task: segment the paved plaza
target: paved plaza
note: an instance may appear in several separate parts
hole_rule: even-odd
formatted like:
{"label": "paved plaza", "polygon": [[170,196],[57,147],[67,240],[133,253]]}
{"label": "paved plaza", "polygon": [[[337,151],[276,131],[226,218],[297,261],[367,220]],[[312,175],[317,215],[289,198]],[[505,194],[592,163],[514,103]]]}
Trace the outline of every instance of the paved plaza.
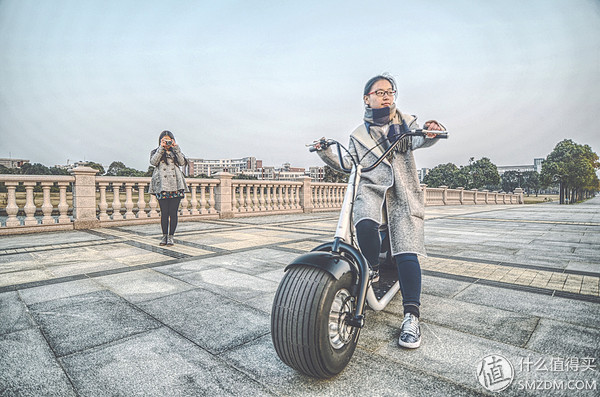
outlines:
{"label": "paved plaza", "polygon": [[[421,326],[424,340],[418,350],[404,350],[397,345],[402,310],[401,297],[397,296],[383,312],[368,311],[355,355],[341,375],[325,381],[306,378],[283,364],[277,357],[270,338],[270,315],[272,300],[285,267],[293,258],[332,238],[338,216],[335,212],[180,222],[174,247],[158,247],[161,227],[157,224],[0,237],[0,396],[466,396],[485,395],[504,396],[541,395],[598,396],[600,392],[600,198],[565,207],[555,204],[426,207],[426,244],[429,256],[422,259],[423,283]],[[510,385],[496,393],[502,382]]]}

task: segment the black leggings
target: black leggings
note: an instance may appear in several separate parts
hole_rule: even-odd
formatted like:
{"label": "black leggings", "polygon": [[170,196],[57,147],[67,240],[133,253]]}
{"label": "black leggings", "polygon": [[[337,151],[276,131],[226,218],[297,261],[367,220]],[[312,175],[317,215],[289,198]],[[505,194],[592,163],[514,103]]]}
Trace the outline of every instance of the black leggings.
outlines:
{"label": "black leggings", "polygon": [[[397,266],[401,291],[403,298],[404,313],[412,313],[419,317],[419,313],[421,286],[421,270],[417,255],[412,253],[402,253],[394,256]],[[356,234],[361,251],[371,266],[377,268],[379,260],[379,254],[381,250],[381,237],[379,231],[379,224],[369,219],[362,219],[356,226]]]}
{"label": "black leggings", "polygon": [[181,197],[176,198],[170,198],[162,199],[158,200],[160,208],[161,214],[161,225],[163,234],[174,235],[177,225],[178,221],[178,210],[181,199]]}

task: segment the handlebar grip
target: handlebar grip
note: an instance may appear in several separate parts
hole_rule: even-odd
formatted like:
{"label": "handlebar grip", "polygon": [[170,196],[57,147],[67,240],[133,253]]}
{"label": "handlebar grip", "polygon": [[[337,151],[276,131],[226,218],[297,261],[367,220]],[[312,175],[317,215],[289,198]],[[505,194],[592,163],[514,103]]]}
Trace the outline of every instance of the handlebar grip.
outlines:
{"label": "handlebar grip", "polygon": [[309,152],[314,152],[318,150],[313,146],[312,145],[309,149]]}
{"label": "handlebar grip", "polygon": [[448,133],[446,132],[442,132],[444,133],[435,134],[437,135],[436,137],[440,139],[447,139],[448,137]]}

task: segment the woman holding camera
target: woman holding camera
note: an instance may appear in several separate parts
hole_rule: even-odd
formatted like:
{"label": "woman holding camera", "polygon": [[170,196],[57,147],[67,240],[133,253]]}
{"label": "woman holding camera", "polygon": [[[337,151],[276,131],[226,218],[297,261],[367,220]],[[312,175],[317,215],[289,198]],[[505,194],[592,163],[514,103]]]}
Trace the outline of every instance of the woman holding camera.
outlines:
{"label": "woman holding camera", "polygon": [[183,198],[187,187],[183,174],[180,168],[188,162],[175,141],[174,136],[171,132],[164,130],[159,137],[159,146],[150,153],[150,164],[155,167],[153,173],[149,191],[150,194],[155,194],[159,203],[161,215],[161,224],[163,236],[160,242],[161,246],[167,245],[172,246],[174,242],[173,238],[178,220],[178,210],[181,199]]}

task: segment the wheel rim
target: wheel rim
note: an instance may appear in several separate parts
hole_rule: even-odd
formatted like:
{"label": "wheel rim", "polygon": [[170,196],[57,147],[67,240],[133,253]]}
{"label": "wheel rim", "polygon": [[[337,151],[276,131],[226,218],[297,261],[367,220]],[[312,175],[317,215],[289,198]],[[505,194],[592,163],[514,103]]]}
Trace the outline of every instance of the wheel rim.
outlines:
{"label": "wheel rim", "polygon": [[329,339],[330,343],[334,349],[340,349],[352,340],[353,328],[347,324],[345,320],[348,315],[352,315],[354,305],[353,304],[353,299],[348,290],[344,289],[340,289],[336,294],[333,300],[329,317],[328,327],[329,331]]}

